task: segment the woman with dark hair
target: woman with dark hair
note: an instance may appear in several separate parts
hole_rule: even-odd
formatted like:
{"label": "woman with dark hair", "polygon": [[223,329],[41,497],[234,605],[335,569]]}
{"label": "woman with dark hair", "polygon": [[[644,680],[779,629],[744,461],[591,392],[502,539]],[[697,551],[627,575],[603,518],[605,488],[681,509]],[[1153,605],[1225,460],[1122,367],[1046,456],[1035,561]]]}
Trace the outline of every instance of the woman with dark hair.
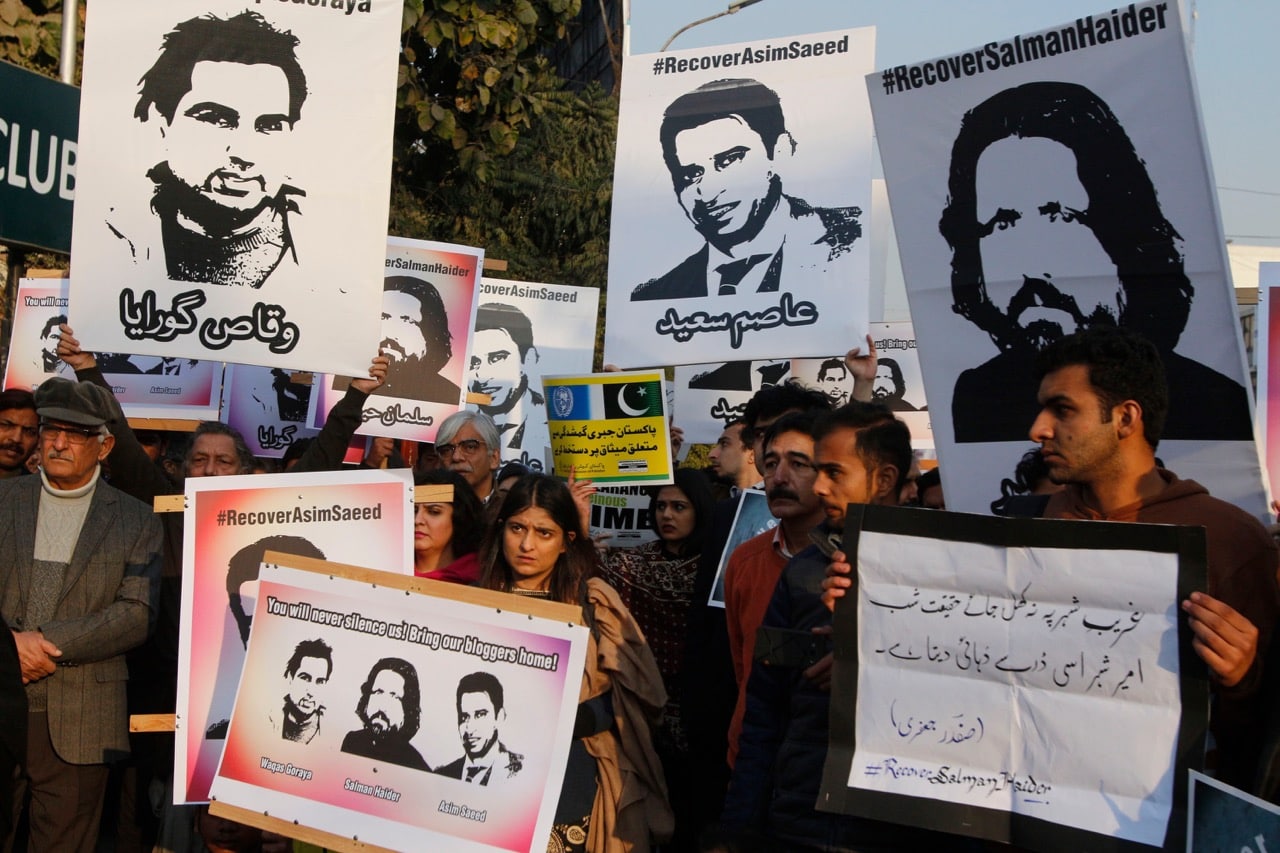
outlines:
{"label": "woman with dark hair", "polygon": [[485,529],[483,508],[470,485],[456,472],[446,469],[415,473],[415,485],[452,485],[454,489],[452,502],[417,503],[415,510],[414,543],[414,572],[416,576],[462,584],[474,584],[480,573],[477,553]]}
{"label": "woman with dark hair", "polygon": [[573,741],[548,849],[592,851],[647,851],[652,840],[664,840],[674,829],[660,763],[651,743],[650,725],[659,719],[666,697],[656,663],[639,629],[615,591],[601,580],[591,577],[596,557],[569,487],[547,475],[532,474],[519,478],[500,505],[497,527],[484,543],[480,586],[524,596],[537,597],[580,606],[590,633]]}
{"label": "woman with dark hair", "polygon": [[[705,473],[691,469],[676,469],[674,484],[653,488],[650,500],[650,519],[659,539],[634,548],[617,548],[607,551],[599,575],[615,588],[636,619],[654,653],[668,697],[656,743],[664,765],[669,790],[677,810],[691,799],[683,795],[690,787],[688,763],[689,746],[680,715],[681,672],[688,638],[687,627],[704,535],[709,527],[714,502]],[[682,830],[687,821],[678,820]]]}

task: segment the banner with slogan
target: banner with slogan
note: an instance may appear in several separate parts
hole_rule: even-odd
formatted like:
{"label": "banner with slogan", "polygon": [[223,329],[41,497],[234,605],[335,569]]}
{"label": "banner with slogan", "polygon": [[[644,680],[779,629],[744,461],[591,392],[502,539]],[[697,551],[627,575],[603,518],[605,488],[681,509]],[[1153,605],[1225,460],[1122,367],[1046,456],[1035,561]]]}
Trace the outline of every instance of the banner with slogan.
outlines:
{"label": "banner with slogan", "polygon": [[1188,853],[1210,853],[1214,851],[1229,851],[1236,853],[1264,853],[1280,844],[1280,807],[1203,774],[1190,770],[1190,787],[1188,807]]}
{"label": "banner with slogan", "polygon": [[675,367],[675,404],[679,411],[679,426],[684,430],[685,444],[714,444],[728,424],[742,418],[747,402],[761,389],[785,382],[791,376],[792,362],[785,360],[739,361],[720,364],[684,365]]}
{"label": "banner with slogan", "polygon": [[917,341],[948,507],[984,513],[1031,444],[1029,431],[1038,412],[1036,355],[1048,343],[1084,327],[1119,326],[1147,337],[1160,352],[1169,382],[1169,410],[1158,452],[1167,467],[1261,518],[1266,508],[1253,438],[1250,389],[1217,203],[1178,4],[1159,1],[1130,4],[1035,32],[998,38],[952,55],[884,69],[866,77]]}
{"label": "banner with slogan", "polygon": [[490,414],[501,435],[501,461],[516,461],[536,471],[543,471],[546,448],[550,446],[547,428],[546,402],[540,392],[542,375],[577,374],[592,370],[599,295],[598,288],[521,282],[484,278],[481,282],[466,380],[468,393],[488,396],[491,402],[468,404],[468,408]]}
{"label": "banner with slogan", "polygon": [[[872,400],[888,406],[910,429],[913,449],[933,448],[930,419],[912,325],[908,322],[872,323],[871,331],[877,354],[877,370],[872,389]],[[845,405],[851,399],[854,381],[845,364],[843,354],[820,359],[794,359],[791,365],[794,377],[807,387],[823,391],[835,406]]]}
{"label": "banner with slogan", "polygon": [[72,325],[87,349],[201,359],[350,374],[365,370],[378,337],[378,309],[389,200],[393,118],[401,20],[401,6],[369,0],[251,3],[240,0],[118,0],[87,12],[72,247],[75,271]]}
{"label": "banner with slogan", "polygon": [[211,791],[218,802],[382,848],[543,851],[551,828],[571,742],[587,645],[587,628],[575,623],[571,607],[551,605],[569,618],[532,615],[510,595],[488,591],[480,595],[444,583],[420,581],[405,590],[379,582],[377,572],[348,578],[328,561],[300,561],[296,569],[285,563],[264,565],[250,644],[224,755]]}
{"label": "banner with slogan", "polygon": [[313,385],[294,381],[294,374],[281,368],[256,367],[245,365],[227,365],[224,376],[225,400],[221,420],[238,431],[244,438],[254,456],[266,458],[281,458],[295,440],[319,435],[319,430],[308,428],[305,424]]}
{"label": "banner with slogan", "polygon": [[258,573],[263,553],[270,550],[361,565],[402,574],[412,574],[413,486],[409,469],[192,478],[185,482],[186,503],[175,756],[174,799],[175,803],[208,801],[210,783],[220,760],[258,596]]}
{"label": "banner with slogan", "polygon": [[555,476],[567,478],[572,470],[578,479],[590,479],[599,483],[653,485],[673,483],[673,467],[666,402],[665,380],[661,372],[632,371],[574,376],[543,377],[544,394],[548,402],[549,428]]}
{"label": "banner with slogan", "polygon": [[1280,371],[1272,368],[1272,357],[1280,358],[1280,287],[1280,262],[1259,262],[1259,299],[1257,311],[1255,361],[1257,368],[1257,400],[1255,418],[1258,430],[1260,451],[1263,459],[1271,496],[1275,495],[1276,484],[1280,482]]}
{"label": "banner with slogan", "polygon": [[818,808],[994,840],[1040,851],[1178,849],[1185,826],[1186,770],[1202,761],[1208,718],[1208,677],[1191,647],[1193,634],[1178,604],[1206,582],[1204,528],[985,517],[949,512],[850,505],[842,546],[855,569],[853,586],[835,608],[831,741]]}
{"label": "banner with slogan", "polygon": [[[128,418],[217,419],[223,378],[223,365],[217,361],[199,361],[183,358],[132,355],[124,353],[95,352],[98,364]],[[61,336],[59,325],[67,323],[70,285],[67,279],[41,279],[20,279],[13,318],[12,331],[3,387],[33,390],[52,375],[75,380],[74,371],[56,355]]]}
{"label": "banner with slogan", "polygon": [[635,547],[658,539],[649,511],[650,499],[650,489],[646,486],[600,487],[591,497],[589,531],[593,539],[604,538],[609,547]]}
{"label": "banner with slogan", "polygon": [[865,28],[629,57],[623,73],[612,208],[604,362],[629,368],[823,355],[831,340],[862,340],[869,320],[872,131],[868,102],[858,79],[873,69],[874,29]]}
{"label": "banner with slogan", "polygon": [[[433,442],[439,423],[462,407],[464,381],[484,255],[483,249],[392,236],[386,238],[386,273],[383,286],[380,352],[392,359],[385,384],[367,398],[357,434]],[[343,376],[316,378],[320,393],[313,396],[307,425],[320,429],[328,413],[346,391],[350,378]],[[367,376],[368,362],[376,353],[370,352],[358,376]]]}

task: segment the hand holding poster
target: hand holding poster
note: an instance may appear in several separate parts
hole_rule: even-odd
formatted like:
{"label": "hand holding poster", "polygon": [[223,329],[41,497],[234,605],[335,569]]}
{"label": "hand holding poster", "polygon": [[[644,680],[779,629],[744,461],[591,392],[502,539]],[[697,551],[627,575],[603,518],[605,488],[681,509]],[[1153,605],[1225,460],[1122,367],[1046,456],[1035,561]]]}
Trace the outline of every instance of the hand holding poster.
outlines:
{"label": "hand holding poster", "polygon": [[174,790],[175,803],[207,801],[209,785],[219,761],[253,621],[259,564],[267,549],[322,559],[328,558],[405,574],[412,574],[413,485],[407,469],[327,473],[231,476],[187,479],[186,500]]}
{"label": "hand holding poster", "polygon": [[1102,835],[1137,845],[1163,846],[1181,832],[1175,804],[1182,801],[1186,767],[1201,760],[1208,705],[1208,680],[1191,647],[1191,631],[1177,604],[1205,581],[1205,534],[1203,528],[996,518],[852,505],[846,519],[844,548],[855,568],[854,587],[835,610],[836,666],[832,691],[831,746],[824,772],[820,808],[1004,841],[1038,850],[1074,850],[1099,847]]}
{"label": "hand holding poster", "polygon": [[822,354],[828,340],[862,340],[868,320],[870,265],[868,215],[871,208],[871,128],[867,99],[855,81],[872,68],[874,31],[862,29],[799,36],[784,43],[763,41],[632,57],[624,68],[611,225],[605,360],[626,367]]}
{"label": "hand holding poster", "polygon": [[406,579],[416,589],[440,594],[410,594],[373,572],[349,578],[343,566],[282,556],[281,564],[264,565],[250,644],[225,751],[212,792],[218,801],[341,837],[393,849],[544,850],[559,794],[575,718],[587,644],[587,629],[574,623],[578,609],[539,601],[543,612],[553,608],[559,618],[534,618],[519,597]]}
{"label": "hand holding poster", "polygon": [[248,3],[241,0],[122,0],[90,9],[87,20],[73,231],[75,275],[71,321],[86,348],[350,373],[364,370],[377,337],[377,308],[390,186],[391,144],[401,12],[399,4],[354,0],[331,3]]}
{"label": "hand holding poster", "polygon": [[613,372],[580,376],[543,377],[544,394],[549,404],[548,416],[555,475],[566,479],[574,471],[578,479],[590,479],[599,483],[630,484],[671,484],[673,465],[666,409],[665,381],[662,372]]}

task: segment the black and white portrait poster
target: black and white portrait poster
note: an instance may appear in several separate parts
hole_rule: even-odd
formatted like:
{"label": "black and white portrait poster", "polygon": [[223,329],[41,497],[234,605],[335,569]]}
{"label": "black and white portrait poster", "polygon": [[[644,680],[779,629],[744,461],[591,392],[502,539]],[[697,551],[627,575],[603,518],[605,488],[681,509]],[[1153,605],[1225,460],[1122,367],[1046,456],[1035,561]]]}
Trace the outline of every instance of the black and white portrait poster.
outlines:
{"label": "black and white portrait poster", "polygon": [[467,394],[488,397],[488,403],[470,403],[467,408],[488,413],[501,433],[501,460],[519,462],[537,471],[543,471],[550,444],[545,400],[541,392],[543,375],[584,373],[591,371],[600,294],[598,288],[520,282],[482,278],[466,377]]}
{"label": "black and white portrait poster", "polygon": [[[913,328],[910,322],[871,323],[871,332],[877,355],[877,368],[872,388],[872,400],[885,405],[910,428],[913,449],[933,448],[933,440]],[[836,407],[850,402],[854,381],[845,364],[843,354],[825,358],[792,360],[792,375],[805,386],[823,391]]]}
{"label": "black and white portrait poster", "polygon": [[728,423],[741,419],[747,403],[755,393],[763,388],[784,383],[791,375],[791,362],[786,359],[761,361],[739,361],[716,364],[683,365],[675,367],[674,394],[679,416],[678,424],[684,431],[684,444],[715,444]]}
{"label": "black and white portrait poster", "polygon": [[[386,237],[379,351],[390,359],[386,382],[366,399],[358,434],[433,442],[439,423],[462,408],[471,330],[479,296],[484,251],[477,248],[397,237]],[[329,411],[345,393],[350,381],[346,376],[317,377],[318,393],[313,395],[307,423],[314,428],[322,427]],[[376,353],[366,353],[365,367],[357,375],[367,375],[368,362]]]}
{"label": "black and white portrait poster", "polygon": [[1250,392],[1214,188],[1177,4],[1150,1],[1084,17],[1036,33],[1005,37],[949,56],[883,70],[867,77],[914,327],[917,334],[949,508],[984,512],[1027,448],[1037,406],[1036,354],[1049,342],[1083,327],[1115,325],[1141,333],[1161,352],[1169,382],[1169,413],[1157,453],[1169,468],[1259,516],[1265,508],[1251,422]]}
{"label": "black and white portrait poster", "polygon": [[294,372],[279,368],[256,367],[244,365],[227,365],[224,375],[225,400],[221,420],[239,431],[255,456],[267,458],[281,458],[294,440],[317,436],[320,430],[308,428],[305,423],[312,390],[312,384],[296,382]]}
{"label": "black and white portrait poster", "polygon": [[[217,418],[223,378],[223,365],[218,361],[107,352],[97,352],[96,360],[127,417],[202,420]],[[41,279],[20,280],[14,311],[12,331],[3,387],[33,390],[52,375],[75,380],[74,371],[57,356],[57,348],[61,338],[60,326],[68,321],[69,279]]]}
{"label": "black and white portrait poster", "polygon": [[222,760],[211,792],[216,801],[326,832],[349,849],[351,840],[389,850],[546,851],[570,747],[588,643],[588,629],[576,622],[577,608],[546,601],[535,609],[507,594],[352,570],[328,561],[288,559],[263,565],[254,626]]}
{"label": "black and white portrait poster", "polygon": [[605,361],[627,367],[821,355],[833,340],[860,340],[865,334],[869,311],[871,176],[871,128],[868,102],[858,80],[873,68],[874,30],[866,28],[630,57],[625,67],[616,156],[609,263]]}
{"label": "black and white portrait poster", "polygon": [[378,309],[389,197],[392,127],[402,7],[368,0],[282,3],[240,0],[117,0],[88,11],[72,249],[76,264],[72,324],[86,348],[347,373],[364,372],[378,333]]}

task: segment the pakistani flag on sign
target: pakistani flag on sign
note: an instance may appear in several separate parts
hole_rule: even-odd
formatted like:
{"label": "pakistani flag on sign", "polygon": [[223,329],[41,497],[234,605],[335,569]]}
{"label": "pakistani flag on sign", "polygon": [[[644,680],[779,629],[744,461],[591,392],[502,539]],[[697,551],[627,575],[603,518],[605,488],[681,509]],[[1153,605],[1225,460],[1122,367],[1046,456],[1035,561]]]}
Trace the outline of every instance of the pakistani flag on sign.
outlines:
{"label": "pakistani flag on sign", "polygon": [[604,385],[603,392],[604,418],[609,419],[655,417],[661,416],[663,412],[663,403],[661,391],[661,383],[657,381],[639,381]]}

